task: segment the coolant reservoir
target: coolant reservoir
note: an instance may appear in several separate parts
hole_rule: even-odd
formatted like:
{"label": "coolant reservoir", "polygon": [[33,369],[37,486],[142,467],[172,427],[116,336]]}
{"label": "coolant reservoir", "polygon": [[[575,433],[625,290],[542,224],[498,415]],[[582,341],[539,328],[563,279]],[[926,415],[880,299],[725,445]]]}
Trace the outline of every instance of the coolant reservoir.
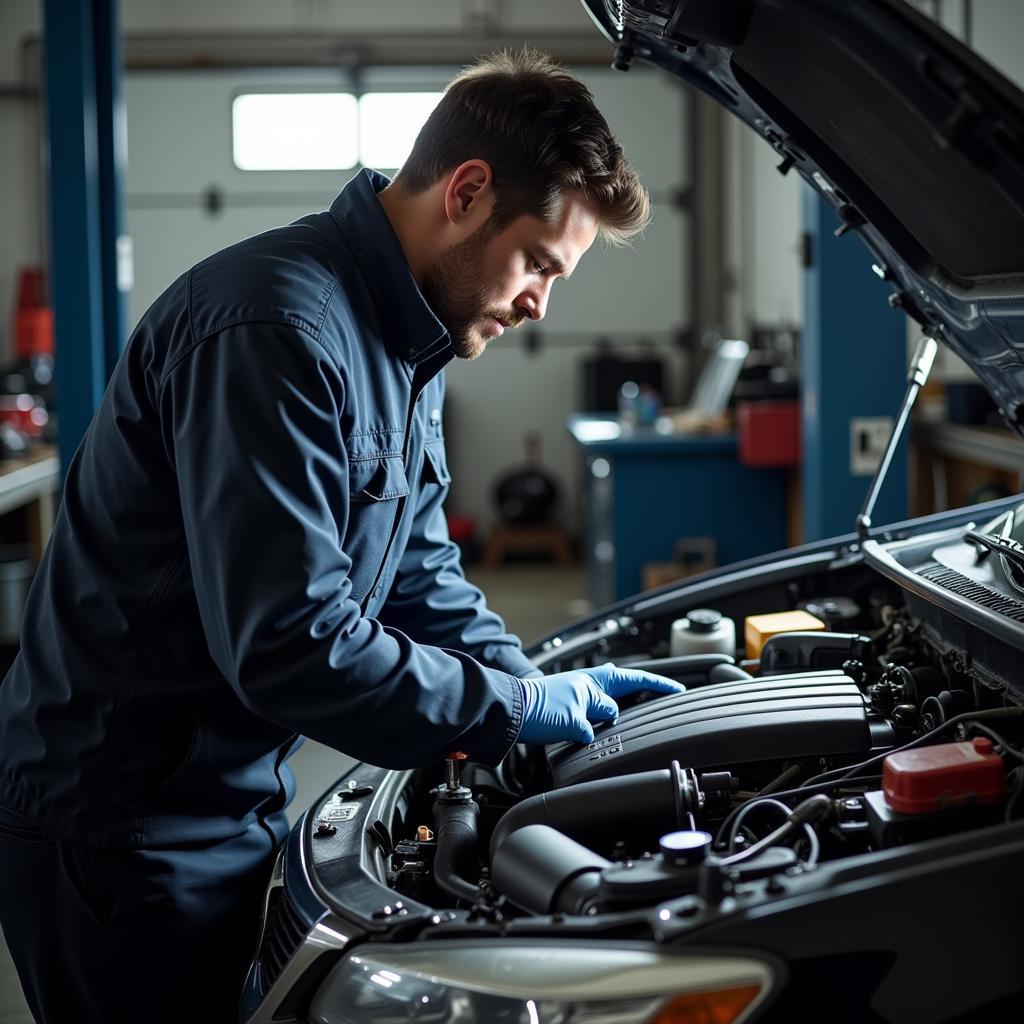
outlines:
{"label": "coolant reservoir", "polygon": [[734,656],[736,652],[735,624],[733,620],[722,616],[720,612],[710,609],[696,609],[688,612],[685,618],[674,621],[671,626],[670,645],[671,656],[711,653],[718,653]]}

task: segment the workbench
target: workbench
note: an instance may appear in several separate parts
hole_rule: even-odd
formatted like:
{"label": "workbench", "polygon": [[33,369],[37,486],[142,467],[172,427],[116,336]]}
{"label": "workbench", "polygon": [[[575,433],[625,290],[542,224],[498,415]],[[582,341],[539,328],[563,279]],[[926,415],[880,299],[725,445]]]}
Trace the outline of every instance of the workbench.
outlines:
{"label": "workbench", "polygon": [[61,484],[60,460],[55,446],[41,444],[23,458],[0,461],[0,517],[23,507],[27,514],[25,530],[27,536],[13,537],[4,529],[3,541],[28,541],[34,564],[38,565],[51,533],[55,514],[55,499]]}
{"label": "workbench", "polygon": [[1024,440],[1006,428],[958,424],[942,421],[916,420],[912,425],[914,514],[919,515],[961,507],[1004,494],[1011,494],[1024,490]]}
{"label": "workbench", "polygon": [[601,415],[577,414],[569,417],[566,425],[584,455],[585,544],[592,600],[598,606],[633,595],[641,590],[641,570],[644,563],[670,560],[677,541],[695,537],[713,537],[719,566],[786,547],[788,469],[750,468],[737,461],[738,441],[735,432],[708,434],[662,434],[651,428],[621,429],[616,419]]}

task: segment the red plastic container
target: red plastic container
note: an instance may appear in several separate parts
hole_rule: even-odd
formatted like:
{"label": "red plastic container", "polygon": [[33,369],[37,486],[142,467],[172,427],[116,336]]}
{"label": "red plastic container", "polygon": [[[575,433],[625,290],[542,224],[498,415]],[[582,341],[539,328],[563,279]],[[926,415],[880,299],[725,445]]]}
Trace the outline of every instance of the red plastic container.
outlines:
{"label": "red plastic container", "polygon": [[800,409],[798,401],[767,401],[751,402],[737,402],[736,412],[739,441],[739,460],[742,464],[753,467],[791,467],[799,464],[802,456],[801,439]]}
{"label": "red plastic container", "polygon": [[1005,766],[1002,757],[994,752],[992,739],[976,736],[972,741],[943,744],[898,752],[885,757],[882,786],[886,803],[896,812],[910,814],[933,813],[957,807],[998,802],[1004,798],[1006,791]]}
{"label": "red plastic container", "polygon": [[19,358],[28,358],[37,354],[54,354],[54,318],[52,309],[44,303],[44,273],[42,267],[23,267],[19,273],[14,319],[15,352]]}
{"label": "red plastic container", "polygon": [[22,266],[19,271],[17,290],[16,307],[17,311],[45,306],[44,295],[44,284],[45,280],[44,271],[41,266]]}
{"label": "red plastic container", "polygon": [[18,357],[25,358],[40,354],[54,354],[54,322],[53,311],[45,306],[34,309],[20,311],[16,314],[15,323],[16,353]]}

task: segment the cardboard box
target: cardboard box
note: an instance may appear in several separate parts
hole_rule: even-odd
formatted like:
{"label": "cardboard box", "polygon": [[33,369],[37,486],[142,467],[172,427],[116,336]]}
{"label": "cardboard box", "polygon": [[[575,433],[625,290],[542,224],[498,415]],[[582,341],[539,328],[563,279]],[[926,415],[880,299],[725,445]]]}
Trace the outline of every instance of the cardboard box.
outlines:
{"label": "cardboard box", "polygon": [[715,541],[713,537],[691,537],[679,539],[674,545],[672,561],[644,563],[641,568],[641,585],[643,590],[651,590],[713,568],[716,564],[715,553]]}

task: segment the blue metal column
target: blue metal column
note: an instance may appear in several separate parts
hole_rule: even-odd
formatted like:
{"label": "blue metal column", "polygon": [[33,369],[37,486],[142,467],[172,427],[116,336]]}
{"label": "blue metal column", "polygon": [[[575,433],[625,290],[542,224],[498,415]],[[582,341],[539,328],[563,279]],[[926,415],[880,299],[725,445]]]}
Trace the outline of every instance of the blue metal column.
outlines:
{"label": "blue metal column", "polygon": [[131,257],[129,240],[125,231],[124,192],[127,158],[127,124],[122,85],[122,53],[117,0],[92,0],[96,47],[96,101],[99,169],[101,246],[104,325],[105,380],[110,376],[127,341],[126,294],[131,288]]}
{"label": "blue metal column", "polygon": [[124,337],[124,304],[116,273],[117,245],[123,214],[124,137],[116,6],[116,0],[44,0],[50,244],[50,284],[56,324],[55,383],[60,426],[58,443],[65,472],[98,404]]}
{"label": "blue metal column", "polygon": [[[833,233],[841,222],[833,209],[807,186],[802,200],[808,255],[804,278],[804,322],[801,351],[803,442],[804,457],[802,474],[804,535],[806,542],[851,532],[873,474],[871,453],[886,436],[895,419],[906,383],[907,353],[905,315],[889,307],[887,289],[871,269],[872,255],[852,233],[838,238]],[[896,452],[872,520],[880,525],[907,517],[907,461],[905,440]]]}

